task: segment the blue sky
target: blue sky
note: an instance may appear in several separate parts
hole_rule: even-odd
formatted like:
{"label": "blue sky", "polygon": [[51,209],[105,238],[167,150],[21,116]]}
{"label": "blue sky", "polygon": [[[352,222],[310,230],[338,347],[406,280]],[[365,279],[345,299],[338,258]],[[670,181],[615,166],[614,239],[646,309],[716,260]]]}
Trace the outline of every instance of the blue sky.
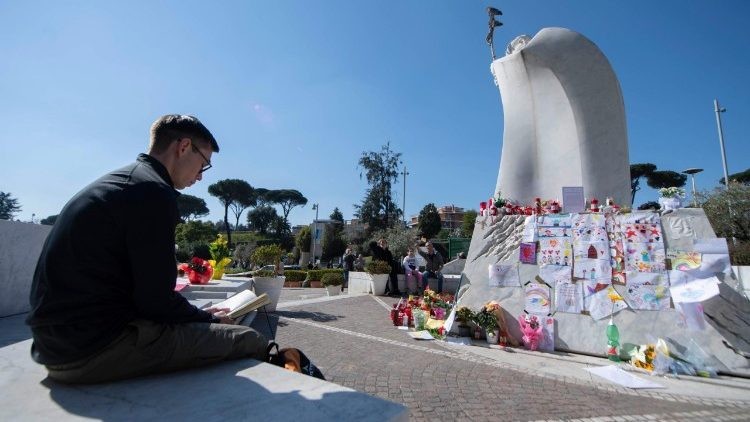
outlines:
{"label": "blue sky", "polygon": [[[211,211],[210,220],[222,219],[222,206],[206,192],[210,184],[225,178],[242,178],[255,187],[299,189],[311,203],[290,213],[291,224],[309,223],[315,216],[310,204],[319,202],[321,218],[339,206],[346,219],[352,218],[354,203],[360,203],[367,186],[356,164],[361,152],[378,150],[388,140],[407,166],[406,214],[416,214],[427,203],[476,208],[479,201],[492,195],[497,178],[504,122],[499,92],[491,80],[489,50],[485,43],[488,4],[502,9],[504,25],[494,35],[498,51],[519,34],[533,35],[543,27],[558,26],[576,30],[595,42],[610,61],[620,81],[625,101],[631,163],[652,162],[662,169],[705,168],[697,177],[698,189],[712,189],[722,176],[721,158],[712,99],[717,98],[727,110],[723,117],[729,173],[750,168],[750,47],[750,1],[534,1],[492,2],[466,1],[220,1],[0,1],[0,191],[13,193],[24,209],[17,217],[25,221],[58,213],[69,197],[102,174],[129,163],[147,147],[149,126],[160,114],[183,113],[199,116],[222,145],[203,181],[183,192],[205,198]],[[657,193],[647,188],[638,193],[635,204],[656,199]],[[396,186],[396,202],[401,205],[403,186],[401,178]]]}

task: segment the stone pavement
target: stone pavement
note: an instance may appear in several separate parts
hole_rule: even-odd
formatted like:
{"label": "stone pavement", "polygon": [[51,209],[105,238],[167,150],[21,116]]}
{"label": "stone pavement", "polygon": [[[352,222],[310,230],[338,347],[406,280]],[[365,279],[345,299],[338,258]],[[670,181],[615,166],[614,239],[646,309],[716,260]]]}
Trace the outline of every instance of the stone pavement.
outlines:
{"label": "stone pavement", "polygon": [[[588,373],[582,368],[612,364],[605,359],[561,353],[539,353],[516,349],[502,350],[496,346],[465,346],[436,341],[415,341],[391,325],[387,312],[396,299],[363,295],[326,298],[324,289],[284,289],[277,313],[269,316],[280,346],[300,347],[321,369],[329,381],[409,406],[411,420],[573,420],[596,421],[645,420],[697,421],[712,420],[750,420],[750,380],[730,377],[711,379],[684,377],[678,379],[656,378],[639,374],[665,386],[665,389],[633,390],[615,385]],[[259,315],[252,327],[267,333],[268,326],[264,316]]]}

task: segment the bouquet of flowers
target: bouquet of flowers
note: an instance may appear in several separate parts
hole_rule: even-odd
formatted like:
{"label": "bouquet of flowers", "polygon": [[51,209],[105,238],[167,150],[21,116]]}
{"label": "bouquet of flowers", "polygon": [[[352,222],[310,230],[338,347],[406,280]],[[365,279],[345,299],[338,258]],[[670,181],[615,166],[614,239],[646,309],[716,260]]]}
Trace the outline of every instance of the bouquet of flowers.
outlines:
{"label": "bouquet of flowers", "polygon": [[685,198],[685,189],[678,187],[669,187],[667,188],[663,188],[659,189],[659,194],[660,192],[661,197],[668,198]]}
{"label": "bouquet of flowers", "polygon": [[194,256],[189,263],[184,263],[179,265],[178,268],[186,274],[191,284],[206,284],[211,278],[214,272],[214,269],[210,262]]}
{"label": "bouquet of flowers", "polygon": [[650,372],[655,368],[653,363],[656,356],[656,348],[654,344],[647,344],[643,345],[637,346],[630,351],[631,360],[629,361],[636,367],[644,369]]}
{"label": "bouquet of flowers", "polygon": [[527,349],[533,351],[537,350],[542,333],[542,328],[539,319],[536,315],[527,314],[519,316],[519,322],[522,333],[524,334],[522,339]]}
{"label": "bouquet of flowers", "polygon": [[224,268],[230,263],[228,243],[222,234],[218,234],[216,241],[209,243],[209,250],[213,259],[209,261],[216,271],[217,272],[223,274]]}

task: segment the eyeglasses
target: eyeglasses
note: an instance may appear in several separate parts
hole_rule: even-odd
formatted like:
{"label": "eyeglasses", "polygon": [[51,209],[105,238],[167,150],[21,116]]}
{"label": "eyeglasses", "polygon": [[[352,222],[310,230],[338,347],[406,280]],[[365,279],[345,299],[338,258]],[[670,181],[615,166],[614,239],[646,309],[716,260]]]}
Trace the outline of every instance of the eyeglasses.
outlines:
{"label": "eyeglasses", "polygon": [[199,154],[206,164],[201,167],[200,173],[202,173],[206,171],[212,167],[212,165],[209,159],[205,157],[206,156],[202,153],[201,153],[199,149],[192,144],[192,140],[191,139],[191,144],[192,150],[198,154]]}

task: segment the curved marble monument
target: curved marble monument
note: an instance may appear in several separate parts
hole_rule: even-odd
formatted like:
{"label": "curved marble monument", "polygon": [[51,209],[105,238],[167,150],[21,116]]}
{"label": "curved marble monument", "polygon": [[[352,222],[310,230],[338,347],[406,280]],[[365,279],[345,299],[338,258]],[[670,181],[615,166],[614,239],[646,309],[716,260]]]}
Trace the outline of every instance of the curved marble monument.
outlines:
{"label": "curved marble monument", "polygon": [[525,36],[518,37],[508,46],[507,55],[494,61],[490,67],[501,93],[504,115],[504,130],[500,169],[496,189],[501,191],[503,197],[523,203],[532,203],[536,196],[545,199],[560,198],[562,186],[583,186],[585,197],[613,197],[617,203],[626,206],[631,204],[627,134],[623,99],[618,81],[607,59],[594,43],[576,32],[561,28],[546,28],[530,39]]}

